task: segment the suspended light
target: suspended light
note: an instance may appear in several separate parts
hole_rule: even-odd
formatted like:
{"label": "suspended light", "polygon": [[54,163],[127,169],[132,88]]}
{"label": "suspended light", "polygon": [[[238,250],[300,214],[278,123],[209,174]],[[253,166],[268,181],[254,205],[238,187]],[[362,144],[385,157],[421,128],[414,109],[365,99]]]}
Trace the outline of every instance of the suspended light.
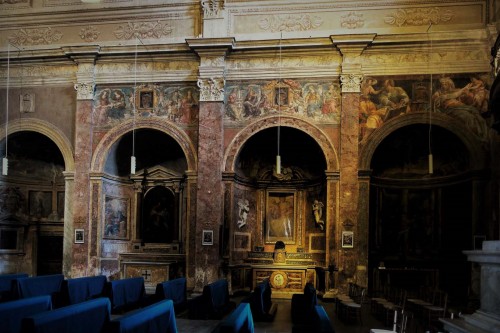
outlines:
{"label": "suspended light", "polygon": [[[430,68],[429,101],[429,118],[428,141],[428,152],[429,150],[428,159],[428,173],[432,175],[433,173],[433,163],[432,146],[431,142],[432,120],[432,114],[434,111],[434,104],[432,100],[432,83],[433,85],[432,67]],[[429,64],[431,64],[433,45],[432,38],[430,38],[430,45]],[[429,32],[432,26],[432,21],[429,25],[427,32],[429,36]]]}
{"label": "suspended light", "polygon": [[6,96],[6,111],[5,134],[5,155],[2,160],[2,175],[7,177],[8,173],[8,158],[7,160],[8,152],[8,127],[9,105],[9,97],[10,75],[10,43],[8,43],[7,48],[7,73]]}
{"label": "suspended light", "polygon": [[137,39],[138,37],[136,36],[135,54],[134,59],[134,97],[133,102],[134,100],[133,109],[133,115],[132,146],[131,167],[130,173],[135,176],[136,171],[136,167],[135,146],[135,122],[136,118],[137,92],[137,46],[138,44]]}
{"label": "suspended light", "polygon": [[277,140],[277,145],[276,168],[276,174],[279,175],[281,174],[281,167],[280,144],[280,138],[281,106],[281,80],[282,58],[282,49],[281,45],[282,39],[282,33],[281,31],[279,46],[279,65],[278,88],[278,96],[277,100],[278,104],[278,117]]}

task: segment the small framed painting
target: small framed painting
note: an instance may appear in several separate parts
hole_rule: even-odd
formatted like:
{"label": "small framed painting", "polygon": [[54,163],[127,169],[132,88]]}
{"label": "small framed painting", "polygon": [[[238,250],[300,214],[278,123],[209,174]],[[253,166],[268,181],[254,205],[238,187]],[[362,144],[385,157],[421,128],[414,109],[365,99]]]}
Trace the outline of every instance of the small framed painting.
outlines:
{"label": "small framed painting", "polygon": [[202,245],[213,245],[213,230],[203,230],[202,239]]}
{"label": "small framed painting", "polygon": [[351,231],[343,231],[342,234],[342,248],[353,248],[353,234],[355,234]]}
{"label": "small framed painting", "polygon": [[78,244],[83,244],[84,242],[84,229],[75,229],[75,240],[74,242]]}

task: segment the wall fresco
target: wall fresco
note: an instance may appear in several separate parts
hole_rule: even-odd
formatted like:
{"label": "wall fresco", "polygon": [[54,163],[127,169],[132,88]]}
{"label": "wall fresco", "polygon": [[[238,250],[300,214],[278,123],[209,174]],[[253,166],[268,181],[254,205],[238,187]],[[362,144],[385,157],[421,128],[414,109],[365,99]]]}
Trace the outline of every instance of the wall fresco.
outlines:
{"label": "wall fresco", "polygon": [[276,80],[268,81],[253,81],[249,83],[226,83],[226,94],[225,99],[226,109],[224,117],[225,122],[237,124],[261,117],[279,113],[307,118],[313,122],[335,124],[339,124],[341,103],[340,94],[340,84],[330,80],[326,81],[298,81],[290,79],[285,79],[280,82]]}
{"label": "wall fresco", "polygon": [[362,143],[373,131],[382,126],[388,121],[392,119],[408,113],[433,111],[445,114],[460,121],[475,135],[478,140],[486,142],[489,132],[487,121],[489,117],[488,109],[489,85],[489,76],[485,74],[451,76],[441,75],[432,80],[432,86],[430,77],[417,79],[397,79],[390,77],[365,77],[361,86],[361,96],[359,113],[360,131],[360,142]]}
{"label": "wall fresco", "polygon": [[94,99],[94,122],[97,127],[111,127],[135,116],[144,118],[155,117],[162,118],[180,124],[188,125],[196,122],[198,113],[199,97],[199,93],[197,87],[181,86],[142,85],[136,88],[132,87],[99,87],[96,91]]}

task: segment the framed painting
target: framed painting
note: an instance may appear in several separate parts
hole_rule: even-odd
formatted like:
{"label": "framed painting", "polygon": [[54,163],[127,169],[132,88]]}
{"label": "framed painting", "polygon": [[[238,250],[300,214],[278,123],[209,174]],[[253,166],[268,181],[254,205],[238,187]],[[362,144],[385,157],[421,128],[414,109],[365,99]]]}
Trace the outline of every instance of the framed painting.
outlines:
{"label": "framed painting", "polygon": [[130,206],[128,198],[124,198],[109,196],[105,196],[104,205],[104,215],[103,238],[110,239],[121,239],[125,240],[128,239],[129,219],[129,212]]}
{"label": "framed painting", "polygon": [[251,233],[241,232],[234,232],[234,241],[233,243],[234,251],[250,251],[251,249]]}
{"label": "framed painting", "polygon": [[296,204],[295,191],[268,191],[266,199],[265,237],[265,242],[272,245],[278,241],[282,241],[286,244],[295,244],[296,239],[295,230]]}
{"label": "framed painting", "polygon": [[155,106],[156,104],[157,106],[158,99],[154,89],[146,88],[141,88],[143,89],[138,89],[136,92],[136,109],[142,112],[147,111],[152,111]]}
{"label": "framed painting", "polygon": [[203,230],[202,239],[202,245],[213,245],[213,230]]}
{"label": "framed painting", "polygon": [[83,244],[84,242],[84,229],[75,229],[75,240],[74,242],[78,244]]}
{"label": "framed painting", "polygon": [[351,231],[343,231],[342,234],[342,248],[353,248],[353,234],[355,234]]}
{"label": "framed painting", "polygon": [[29,210],[30,216],[41,218],[47,218],[52,211],[52,191],[29,191]]}

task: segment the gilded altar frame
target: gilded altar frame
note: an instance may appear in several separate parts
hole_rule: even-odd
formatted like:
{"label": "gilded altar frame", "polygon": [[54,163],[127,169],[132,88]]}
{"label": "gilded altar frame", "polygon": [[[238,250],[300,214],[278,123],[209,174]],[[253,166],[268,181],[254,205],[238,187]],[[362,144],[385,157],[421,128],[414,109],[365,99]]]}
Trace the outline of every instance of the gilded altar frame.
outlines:
{"label": "gilded altar frame", "polygon": [[266,198],[265,231],[265,244],[274,244],[278,241],[282,241],[286,244],[295,244],[297,239],[296,230],[296,214],[297,216],[296,192],[288,190],[268,190],[266,194]]}

